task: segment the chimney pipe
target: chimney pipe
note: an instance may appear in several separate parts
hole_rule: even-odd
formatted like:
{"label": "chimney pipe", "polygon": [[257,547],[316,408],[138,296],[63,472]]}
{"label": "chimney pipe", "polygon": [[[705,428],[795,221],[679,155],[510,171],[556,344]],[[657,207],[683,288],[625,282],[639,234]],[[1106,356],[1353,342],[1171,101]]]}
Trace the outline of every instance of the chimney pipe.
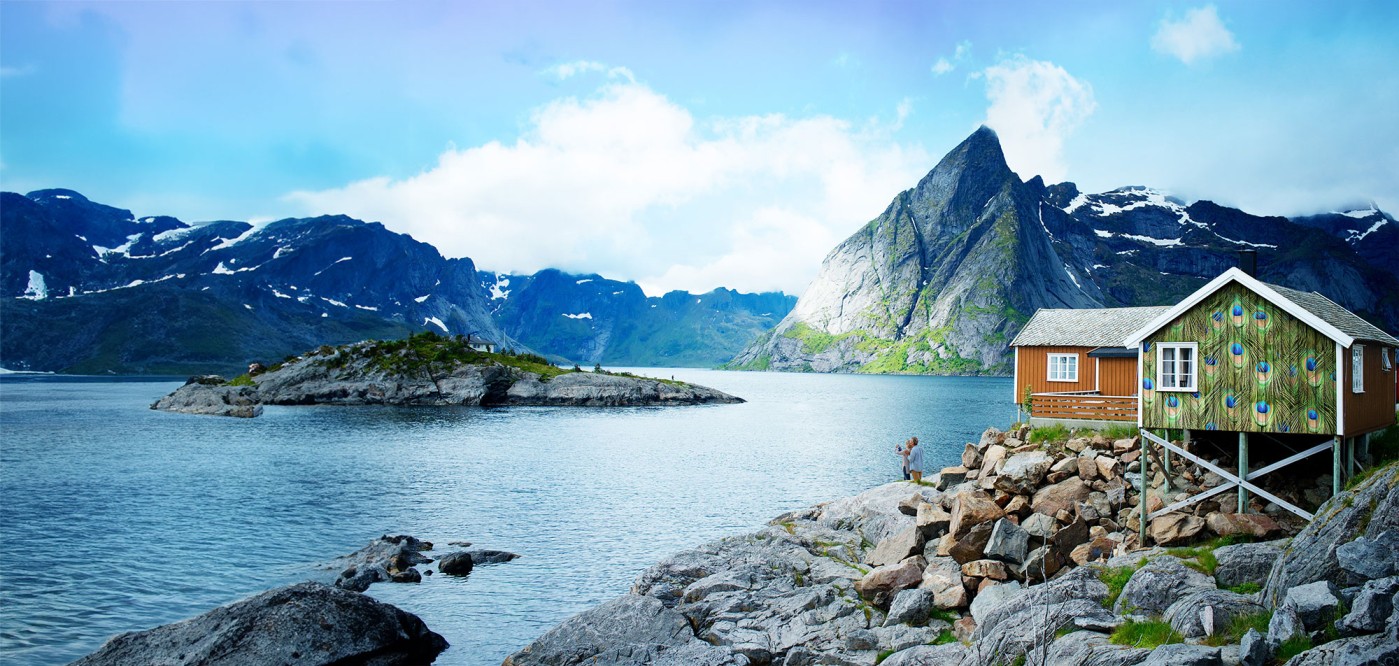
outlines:
{"label": "chimney pipe", "polygon": [[1240,270],[1252,277],[1257,277],[1257,251],[1252,249],[1239,250],[1239,266]]}

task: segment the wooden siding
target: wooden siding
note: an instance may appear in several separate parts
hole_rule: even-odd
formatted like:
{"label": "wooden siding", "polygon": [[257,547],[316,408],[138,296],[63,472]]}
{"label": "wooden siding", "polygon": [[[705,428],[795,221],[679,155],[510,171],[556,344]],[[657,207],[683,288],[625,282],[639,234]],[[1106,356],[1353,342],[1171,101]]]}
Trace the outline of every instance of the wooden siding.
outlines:
{"label": "wooden siding", "polygon": [[[1315,329],[1240,284],[1231,282],[1147,337],[1142,354],[1142,424],[1148,428],[1177,428],[1247,432],[1337,434],[1337,377],[1335,343]],[[1197,392],[1155,391],[1157,344],[1165,342],[1197,342]]]}
{"label": "wooden siding", "polygon": [[[1356,394],[1352,390],[1351,348],[1344,349],[1342,359],[1342,399],[1344,407],[1344,435],[1350,437],[1381,429],[1394,424],[1395,384],[1394,370],[1385,373],[1382,368],[1381,351],[1384,347],[1376,342],[1360,342],[1364,352],[1363,368],[1364,393]],[[1391,362],[1393,363],[1395,350],[1391,349]]]}
{"label": "wooden siding", "polygon": [[[1095,347],[1017,347],[1017,383],[1015,387],[1015,404],[1022,404],[1027,386],[1032,393],[1055,392],[1075,392],[1096,390],[1094,364],[1098,359],[1089,358],[1086,354]],[[1048,355],[1053,354],[1066,354],[1069,353],[1078,354],[1078,382],[1048,382]]]}
{"label": "wooden siding", "polygon": [[1034,396],[1033,418],[1084,420],[1100,420],[1133,422],[1137,421],[1137,399],[1133,397],[1126,397],[1095,395],[1063,395],[1039,394]]}
{"label": "wooden siding", "polygon": [[[1137,358],[1105,358],[1093,359],[1098,361],[1099,381],[1098,389],[1101,394],[1107,396],[1132,396],[1137,395],[1140,384],[1137,377]],[[1135,406],[1133,410],[1135,416]]]}

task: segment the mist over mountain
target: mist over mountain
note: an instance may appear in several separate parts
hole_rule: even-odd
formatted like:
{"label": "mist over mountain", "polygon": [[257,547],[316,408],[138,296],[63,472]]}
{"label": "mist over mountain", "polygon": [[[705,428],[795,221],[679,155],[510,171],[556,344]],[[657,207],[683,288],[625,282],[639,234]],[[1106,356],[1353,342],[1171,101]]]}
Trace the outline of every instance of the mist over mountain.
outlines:
{"label": "mist over mountain", "polygon": [[830,251],[818,276],[779,325],[730,362],[731,368],[809,371],[963,374],[1008,374],[1012,371],[1009,343],[1036,309],[1172,304],[1237,262],[1240,249],[1257,250],[1259,276],[1270,282],[1321,293],[1388,330],[1399,330],[1399,228],[1392,217],[1373,208],[1300,218],[1261,217],[1203,200],[1189,204],[1147,187],[1126,187],[1099,194],[1083,194],[1071,181],[1048,186],[1037,176],[1023,182],[1007,165],[996,133],[983,126],[946,155],[916,186],[897,195],[884,212]]}

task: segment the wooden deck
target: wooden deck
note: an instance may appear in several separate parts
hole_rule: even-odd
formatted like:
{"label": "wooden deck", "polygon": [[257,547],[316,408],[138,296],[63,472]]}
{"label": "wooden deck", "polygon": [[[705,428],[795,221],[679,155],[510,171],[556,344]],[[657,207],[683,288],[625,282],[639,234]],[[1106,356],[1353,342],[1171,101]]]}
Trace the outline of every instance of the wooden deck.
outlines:
{"label": "wooden deck", "polygon": [[1034,393],[1032,414],[1033,418],[1055,419],[1136,422],[1138,409],[1138,396],[1108,396],[1100,395],[1096,392],[1071,392],[1069,393]]}

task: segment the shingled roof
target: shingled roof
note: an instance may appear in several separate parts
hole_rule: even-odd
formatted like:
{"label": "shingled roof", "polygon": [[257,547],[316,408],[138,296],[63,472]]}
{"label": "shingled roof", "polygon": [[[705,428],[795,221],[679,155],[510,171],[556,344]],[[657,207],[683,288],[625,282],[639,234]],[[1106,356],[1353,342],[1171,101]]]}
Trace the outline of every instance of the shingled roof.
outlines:
{"label": "shingled roof", "polygon": [[1272,284],[1266,284],[1274,291],[1346,334],[1358,340],[1366,340],[1380,342],[1391,345],[1399,346],[1399,340],[1383,331],[1345,308],[1316,292],[1303,292]]}
{"label": "shingled roof", "polygon": [[1056,346],[1121,347],[1125,337],[1168,310],[1170,306],[1088,309],[1039,309],[1012,342],[1010,346]]}

